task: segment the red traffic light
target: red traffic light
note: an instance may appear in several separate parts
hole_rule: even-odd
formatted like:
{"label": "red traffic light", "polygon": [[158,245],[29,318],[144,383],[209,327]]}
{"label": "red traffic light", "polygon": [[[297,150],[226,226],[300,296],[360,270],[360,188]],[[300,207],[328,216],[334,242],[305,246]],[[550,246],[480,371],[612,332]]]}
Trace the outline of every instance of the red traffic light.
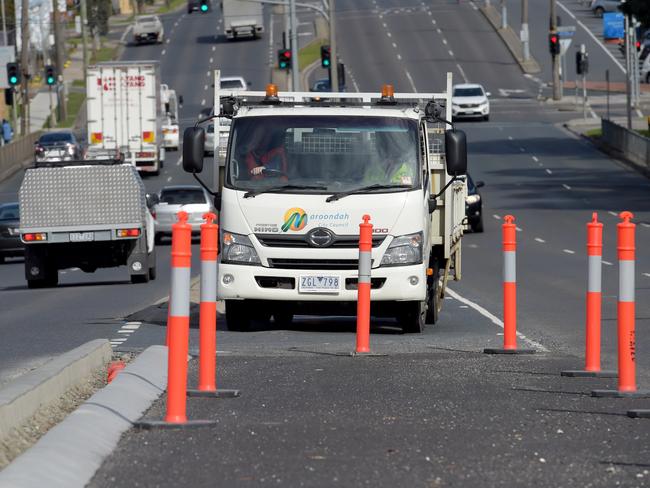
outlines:
{"label": "red traffic light", "polygon": [[291,58],[291,52],[290,50],[286,50],[283,52],[283,56],[286,58]]}
{"label": "red traffic light", "polygon": [[553,43],[557,43],[558,41],[558,36],[554,35],[553,34],[550,38],[551,42]]}

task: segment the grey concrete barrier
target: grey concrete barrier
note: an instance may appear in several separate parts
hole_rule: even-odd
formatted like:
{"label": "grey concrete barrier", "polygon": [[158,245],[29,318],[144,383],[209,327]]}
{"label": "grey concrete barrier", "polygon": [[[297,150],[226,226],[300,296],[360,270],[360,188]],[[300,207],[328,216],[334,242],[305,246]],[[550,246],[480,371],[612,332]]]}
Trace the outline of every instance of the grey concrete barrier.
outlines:
{"label": "grey concrete barrier", "polygon": [[645,137],[634,131],[628,129],[609,120],[602,119],[601,123],[602,131],[602,140],[605,145],[612,149],[619,152],[627,159],[639,166],[644,170],[650,170],[650,138]]}
{"label": "grey concrete barrier", "polygon": [[25,163],[33,159],[34,151],[34,144],[42,134],[41,130],[16,139],[10,143],[0,147],[0,181],[4,180],[12,175],[17,171],[24,167]]}

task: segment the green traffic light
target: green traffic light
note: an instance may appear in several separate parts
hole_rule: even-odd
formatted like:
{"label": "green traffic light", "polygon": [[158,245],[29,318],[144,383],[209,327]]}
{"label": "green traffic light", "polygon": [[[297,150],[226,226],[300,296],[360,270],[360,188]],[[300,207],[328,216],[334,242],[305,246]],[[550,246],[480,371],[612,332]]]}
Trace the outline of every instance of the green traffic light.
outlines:
{"label": "green traffic light", "polygon": [[326,59],[324,59],[322,64],[326,67],[330,65],[330,60]]}
{"label": "green traffic light", "polygon": [[11,84],[17,84],[18,80],[16,76],[11,76],[9,81],[10,81]]}
{"label": "green traffic light", "polygon": [[206,4],[202,4],[200,8],[202,12],[207,12],[208,10],[208,6]]}
{"label": "green traffic light", "polygon": [[280,62],[280,67],[281,69],[285,69],[287,67],[287,63],[285,62]]}
{"label": "green traffic light", "polygon": [[55,79],[52,77],[48,77],[47,80],[47,84],[52,85],[55,83]]}

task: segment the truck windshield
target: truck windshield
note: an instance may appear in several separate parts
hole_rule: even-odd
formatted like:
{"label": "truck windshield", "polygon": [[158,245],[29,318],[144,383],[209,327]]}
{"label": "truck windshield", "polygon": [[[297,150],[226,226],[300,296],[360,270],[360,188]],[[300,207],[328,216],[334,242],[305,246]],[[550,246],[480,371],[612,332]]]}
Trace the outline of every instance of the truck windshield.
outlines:
{"label": "truck windshield", "polygon": [[418,126],[415,120],[392,117],[366,116],[256,116],[239,118],[233,121],[227,173],[227,186],[239,190],[262,192],[287,184],[311,188],[296,190],[302,193],[328,193],[343,192],[374,185],[378,191],[407,191],[418,186],[420,182],[418,152]]}

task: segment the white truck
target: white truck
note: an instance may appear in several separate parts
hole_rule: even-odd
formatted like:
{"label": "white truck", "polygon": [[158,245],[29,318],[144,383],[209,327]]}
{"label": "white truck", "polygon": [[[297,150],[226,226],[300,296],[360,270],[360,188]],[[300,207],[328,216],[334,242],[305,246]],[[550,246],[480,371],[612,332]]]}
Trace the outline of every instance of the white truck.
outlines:
{"label": "white truck", "polygon": [[[327,103],[310,101],[313,93],[278,93],[272,84],[263,92],[215,93],[215,107],[221,107],[221,115],[232,118],[227,154],[222,167],[215,155],[215,206],[219,209],[221,236],[218,275],[218,298],[225,301],[228,328],[246,331],[253,319],[273,317],[276,323],[286,325],[297,314],[354,315],[356,311],[358,266],[359,226],[365,213],[370,215],[373,228],[371,314],[396,318],[404,332],[421,332],[426,323],[436,323],[449,277],[461,279],[461,242],[465,220],[467,151],[464,133],[451,127],[451,74],[448,74],[446,91],[439,93],[392,93],[392,87],[384,86],[384,93],[335,93]],[[191,127],[184,134],[183,168],[196,174],[202,170],[205,135],[201,127]]]}
{"label": "white truck", "polygon": [[156,264],[154,244],[154,221],[147,204],[147,198],[142,180],[133,165],[114,160],[66,161],[39,163],[27,170],[19,191],[20,221],[20,237],[25,246],[25,274],[29,288],[56,286],[58,282],[58,270],[75,267],[90,273],[99,268],[127,265],[132,283],[146,282],[156,277]]}
{"label": "white truck", "polygon": [[87,113],[88,157],[92,159],[102,159],[120,157],[136,166],[139,172],[157,175],[164,164],[165,152],[162,142],[162,127],[164,115],[161,100],[160,65],[158,61],[122,61],[101,63],[88,67],[86,84],[87,96]]}
{"label": "white truck", "polygon": [[223,18],[224,32],[228,40],[232,40],[245,37],[260,38],[264,31],[263,4],[254,1],[240,0],[221,0],[221,7]]}

